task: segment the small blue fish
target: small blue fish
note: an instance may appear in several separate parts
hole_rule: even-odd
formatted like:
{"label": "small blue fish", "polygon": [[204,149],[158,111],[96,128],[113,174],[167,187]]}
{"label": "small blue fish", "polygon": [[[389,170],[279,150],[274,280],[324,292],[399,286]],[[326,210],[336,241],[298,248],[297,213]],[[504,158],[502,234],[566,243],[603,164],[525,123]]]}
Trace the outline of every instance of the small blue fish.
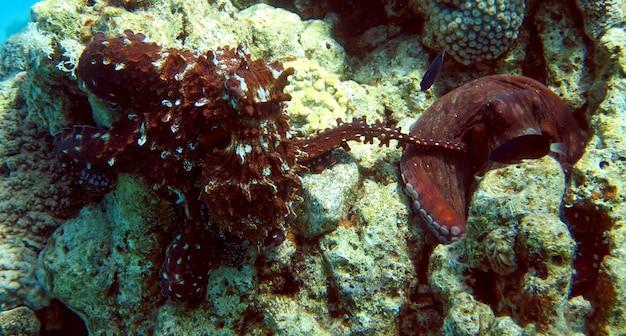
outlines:
{"label": "small blue fish", "polygon": [[427,70],[420,84],[421,91],[423,92],[429,89],[433,85],[435,81],[438,77],[441,72],[444,58],[445,50],[438,55],[434,59]]}

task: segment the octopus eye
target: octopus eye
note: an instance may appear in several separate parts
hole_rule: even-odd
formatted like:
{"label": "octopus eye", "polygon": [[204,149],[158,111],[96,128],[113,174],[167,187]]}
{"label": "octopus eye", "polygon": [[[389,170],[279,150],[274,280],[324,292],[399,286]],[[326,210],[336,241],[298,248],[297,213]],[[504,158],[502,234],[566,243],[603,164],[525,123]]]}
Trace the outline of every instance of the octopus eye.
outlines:
{"label": "octopus eye", "polygon": [[217,128],[206,133],[201,136],[199,140],[199,144],[201,148],[205,150],[207,154],[216,157],[223,155],[231,143],[231,134],[220,128]]}

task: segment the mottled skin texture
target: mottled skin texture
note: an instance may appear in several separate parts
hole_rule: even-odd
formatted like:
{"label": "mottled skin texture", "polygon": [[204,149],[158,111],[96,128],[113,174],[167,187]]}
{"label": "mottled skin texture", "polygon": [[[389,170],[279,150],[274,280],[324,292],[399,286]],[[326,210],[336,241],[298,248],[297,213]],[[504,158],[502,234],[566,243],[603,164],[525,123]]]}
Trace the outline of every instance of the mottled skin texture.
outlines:
{"label": "mottled skin texture", "polygon": [[413,207],[429,224],[434,221],[446,228],[441,230],[431,228],[442,242],[449,242],[464,235],[469,201],[472,193],[475,177],[498,165],[488,159],[490,152],[513,138],[526,134],[545,134],[555,143],[562,143],[563,154],[551,153],[562,165],[566,172],[582,154],[586,141],[570,110],[557,96],[542,84],[527,77],[507,75],[494,75],[477,79],[458,88],[443,96],[425,112],[411,128],[410,135],[420,138],[445,139],[467,144],[467,153],[459,153],[436,150],[426,150],[409,144],[404,152],[401,161],[402,176],[407,186],[407,191],[413,200]]}
{"label": "mottled skin texture", "polygon": [[[57,143],[67,155],[90,163],[93,167],[118,172],[138,173],[159,192],[185,206],[187,217],[199,219],[199,207],[204,204],[213,222],[223,231],[244,239],[260,241],[266,237],[266,231],[283,225],[284,218],[292,213],[290,203],[296,199],[295,190],[301,183],[296,173],[305,169],[296,163],[296,148],[288,138],[289,127],[283,104],[290,97],[281,91],[293,69],[284,70],[280,64],[268,64],[261,60],[252,61],[241,50],[226,48],[197,55],[189,51],[170,49],[165,50],[153,43],[144,42],[145,36],[128,32],[124,38],[110,38],[98,33],[79,59],[78,74],[88,90],[97,96],[118,106],[122,113],[109,129],[75,128],[57,136]],[[268,228],[258,228],[260,222]],[[75,137],[81,131],[80,140]]]}
{"label": "mottled skin texture", "polygon": [[[206,273],[217,263],[196,261],[196,255],[234,263],[242,252],[233,253],[228,247],[255,245],[260,247],[268,236],[285,229],[287,220],[293,216],[292,203],[300,198],[295,194],[300,185],[298,173],[306,170],[297,160],[297,149],[292,140],[283,102],[291,98],[282,91],[294,69],[284,69],[281,64],[251,59],[243,50],[225,47],[203,53],[163,48],[146,40],[144,35],[126,31],[125,36],[110,38],[99,32],[82,54],[77,69],[79,79],[90,93],[109,103],[117,109],[110,127],[75,126],[57,135],[55,141],[58,150],[70,159],[81,162],[86,176],[99,176],[89,170],[111,173],[125,172],[137,174],[163,196],[184,207],[185,217],[182,229],[168,249],[168,256],[161,275],[164,293],[173,299],[185,300],[202,294],[195,289],[206,284]],[[212,236],[202,230],[209,221],[214,234],[226,239],[223,250],[215,252],[213,239],[197,240],[198,236]]]}

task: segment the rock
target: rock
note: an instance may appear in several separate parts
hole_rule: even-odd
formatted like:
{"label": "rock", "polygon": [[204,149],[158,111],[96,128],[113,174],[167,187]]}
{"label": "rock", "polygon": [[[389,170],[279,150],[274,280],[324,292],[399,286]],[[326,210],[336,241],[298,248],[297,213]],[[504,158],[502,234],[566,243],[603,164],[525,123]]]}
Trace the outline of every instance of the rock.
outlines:
{"label": "rock", "polygon": [[626,16],[625,10],[622,2],[618,0],[610,0],[599,2],[591,0],[577,0],[576,5],[582,14],[584,22],[584,28],[588,37],[593,40],[597,40],[608,29],[623,26]]}
{"label": "rock", "polygon": [[406,219],[406,210],[397,202],[400,192],[395,183],[381,188],[370,182],[366,182],[366,191],[358,202],[360,213],[358,225],[346,222],[331,233],[324,236],[319,242],[324,259],[330,270],[331,285],[337,290],[342,306],[350,313],[346,316],[349,333],[372,332],[376,334],[385,333],[395,334],[399,332],[394,321],[397,317],[409,293],[409,287],[414,278],[413,268],[403,241]]}
{"label": "rock", "polygon": [[[626,263],[626,226],[624,222],[626,207],[624,203],[626,185],[623,177],[626,165],[621,158],[626,157],[626,150],[623,145],[626,127],[626,52],[617,46],[626,41],[626,33],[624,27],[607,29],[595,42],[597,50],[596,61],[601,67],[590,91],[588,115],[590,126],[594,133],[591,138],[585,154],[574,167],[572,179],[573,186],[571,194],[566,201],[566,207],[573,215],[571,221],[576,226],[587,229],[583,234],[589,236],[597,236],[595,240],[590,241],[587,251],[593,256],[593,264],[589,265],[585,274],[592,280],[581,286],[581,291],[586,299],[597,302],[593,306],[595,313],[588,326],[591,332],[604,334],[621,333],[626,325],[626,313],[623,309],[623,303],[626,298]],[[585,247],[579,245],[579,250]]]}
{"label": "rock", "polygon": [[75,197],[69,187],[69,180],[64,174],[60,162],[51,151],[52,143],[50,138],[29,112],[21,97],[20,87],[27,76],[24,71],[9,76],[0,82],[0,238],[0,309],[8,309],[24,305],[34,309],[41,309],[47,305],[50,298],[43,270],[37,263],[37,255],[45,245],[52,231],[62,224],[64,219],[76,211]]}
{"label": "rock", "polygon": [[583,31],[574,20],[574,7],[555,1],[553,2],[541,2],[535,18],[539,36],[542,42],[546,66],[548,71],[546,86],[554,92],[573,110],[581,108],[587,101],[587,95],[593,79],[591,69],[586,65],[592,61],[591,50],[586,41]]}
{"label": "rock", "polygon": [[503,329],[502,320],[496,323],[492,316],[509,317],[506,329],[525,329],[530,326],[539,333],[563,333],[570,329],[568,323],[581,323],[581,320],[567,321],[564,315],[568,302],[572,279],[575,244],[566,225],[558,218],[565,180],[560,165],[550,157],[537,160],[527,161],[487,172],[473,195],[467,227],[467,238],[449,245],[440,245],[432,252],[429,279],[434,292],[443,302],[445,318],[444,328],[455,334],[474,335]]}
{"label": "rock", "polygon": [[[122,333],[135,325],[154,320],[154,310],[160,298],[158,284],[157,266],[151,260],[154,254],[160,253],[159,237],[155,234],[157,225],[165,225],[158,230],[171,233],[173,228],[169,226],[167,212],[154,210],[159,203],[154,193],[135,177],[127,175],[120,175],[116,190],[105,196],[102,206],[94,205],[83,208],[77,217],[69,220],[56,231],[47,246],[40,254],[40,262],[49,274],[52,295],[62,301],[84,319],[91,334],[98,334],[107,332]],[[153,329],[151,325],[134,330],[145,333]],[[121,319],[114,318],[121,315],[127,318]],[[110,210],[104,212],[103,207]],[[161,209],[168,209],[162,205]]]}
{"label": "rock", "polygon": [[298,217],[294,225],[299,234],[307,238],[315,238],[334,230],[349,210],[356,198],[356,194],[360,181],[360,177],[357,166],[353,159],[346,154],[339,156],[338,163],[318,174],[305,175],[302,180],[303,187],[300,193],[305,200],[299,206]]}
{"label": "rock", "polygon": [[26,307],[19,307],[12,309],[0,312],[0,334],[5,335],[36,336],[39,335],[41,324],[33,311]]}

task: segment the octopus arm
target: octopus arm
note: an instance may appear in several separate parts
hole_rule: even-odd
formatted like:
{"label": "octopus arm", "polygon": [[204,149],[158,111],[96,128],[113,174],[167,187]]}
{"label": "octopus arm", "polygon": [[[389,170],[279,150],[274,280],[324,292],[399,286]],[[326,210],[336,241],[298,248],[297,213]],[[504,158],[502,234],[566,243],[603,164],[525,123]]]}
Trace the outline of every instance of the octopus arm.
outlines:
{"label": "octopus arm", "polygon": [[397,146],[403,148],[410,144],[423,149],[433,148],[461,152],[467,151],[467,147],[464,143],[430,138],[420,138],[412,136],[402,132],[401,128],[386,127],[378,118],[373,124],[368,124],[365,117],[353,118],[352,122],[347,123],[338,118],[337,122],[337,126],[331,129],[327,129],[319,133],[308,139],[297,141],[297,147],[306,154],[298,160],[300,164],[311,167],[315,172],[319,172],[326,165],[330,163],[332,159],[330,153],[334,148],[342,147],[347,150],[350,148],[346,145],[348,141],[362,141],[365,143],[373,143],[373,139],[376,138],[380,141],[379,146],[390,146],[390,140],[397,140]]}
{"label": "octopus arm", "polygon": [[133,122],[121,123],[117,122],[112,128],[96,127],[81,125],[66,129],[56,136],[54,141],[56,150],[68,157],[97,167],[104,168],[113,171],[118,171],[121,163],[128,162],[128,157],[133,157],[137,151],[135,150],[141,140],[140,127],[136,127]]}

